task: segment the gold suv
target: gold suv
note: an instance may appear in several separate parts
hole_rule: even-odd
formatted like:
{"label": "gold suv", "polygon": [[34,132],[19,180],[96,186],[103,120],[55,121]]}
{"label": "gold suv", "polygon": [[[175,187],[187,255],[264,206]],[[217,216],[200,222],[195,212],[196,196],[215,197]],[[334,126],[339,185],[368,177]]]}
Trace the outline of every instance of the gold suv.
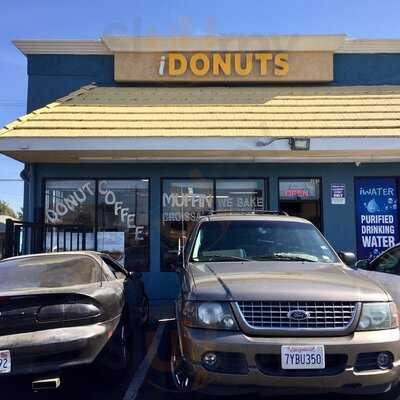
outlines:
{"label": "gold suv", "polygon": [[377,284],[363,276],[354,268],[355,256],[351,253],[336,253],[316,228],[308,221],[278,213],[216,214],[201,218],[193,231],[183,254],[174,261],[182,286],[176,304],[178,336],[172,351],[171,364],[173,381],[179,391],[197,390],[208,393],[235,394],[242,392],[333,392],[374,395],[390,391],[398,381],[400,368],[400,340],[397,309],[390,295]]}

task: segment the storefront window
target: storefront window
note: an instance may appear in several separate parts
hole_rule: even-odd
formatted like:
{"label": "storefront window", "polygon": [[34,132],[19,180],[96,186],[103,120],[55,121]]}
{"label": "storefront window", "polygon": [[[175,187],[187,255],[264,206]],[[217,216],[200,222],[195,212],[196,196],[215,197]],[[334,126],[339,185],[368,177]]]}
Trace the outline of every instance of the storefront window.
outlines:
{"label": "storefront window", "polygon": [[[45,223],[53,225],[79,225],[85,228],[86,232],[86,249],[94,249],[95,205],[95,181],[91,180],[48,180],[46,183],[45,203]],[[54,251],[73,250],[80,249],[82,245],[82,239],[78,233],[68,231],[68,234],[54,229],[47,229],[44,240],[45,251]]]}
{"label": "storefront window", "polygon": [[164,179],[162,187],[162,211],[161,234],[161,271],[170,271],[171,257],[177,254],[182,243],[182,238],[187,237],[198,218],[214,208],[213,180],[209,179]]}
{"label": "storefront window", "polygon": [[98,250],[109,254],[115,259],[125,265],[126,268],[138,271],[147,271],[149,264],[149,213],[148,206],[149,202],[148,195],[148,180],[103,180],[98,183],[99,196],[98,197],[98,221],[97,244]]}
{"label": "storefront window", "polygon": [[[82,227],[86,232],[86,249],[102,251],[108,253],[128,268],[137,271],[149,271],[149,181],[145,179],[132,180],[46,180],[45,213],[45,220],[47,224],[64,226],[69,225]],[[65,235],[56,229],[49,228],[46,236],[45,250],[49,251],[82,249],[82,240],[80,234],[75,232]]]}
{"label": "storefront window", "polygon": [[279,199],[280,209],[287,212],[290,215],[304,218],[312,222],[315,226],[321,230],[322,226],[321,215],[320,188],[320,180],[317,178],[302,179],[304,178],[294,178],[290,179],[279,179]]}
{"label": "storefront window", "polygon": [[264,179],[258,179],[253,180],[249,179],[218,179],[216,182],[216,210],[239,211],[264,210]]}

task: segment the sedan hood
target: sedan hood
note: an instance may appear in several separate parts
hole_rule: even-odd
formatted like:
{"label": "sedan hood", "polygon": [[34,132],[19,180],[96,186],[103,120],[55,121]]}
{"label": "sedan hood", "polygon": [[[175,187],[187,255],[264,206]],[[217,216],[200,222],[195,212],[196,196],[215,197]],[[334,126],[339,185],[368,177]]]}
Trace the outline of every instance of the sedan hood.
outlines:
{"label": "sedan hood", "polygon": [[357,271],[340,264],[332,264],[308,262],[273,262],[269,261],[255,262],[240,262],[196,263],[190,264],[188,272],[191,276],[191,296],[197,300],[228,301],[250,300],[313,301],[386,301],[390,299],[386,292],[374,282],[363,276]]}

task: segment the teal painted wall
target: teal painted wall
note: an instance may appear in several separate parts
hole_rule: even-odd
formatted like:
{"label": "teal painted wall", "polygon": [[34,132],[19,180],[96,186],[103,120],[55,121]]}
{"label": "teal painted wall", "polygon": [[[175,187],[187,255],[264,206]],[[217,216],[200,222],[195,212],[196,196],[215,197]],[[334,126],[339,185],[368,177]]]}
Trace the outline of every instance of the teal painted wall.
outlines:
{"label": "teal painted wall", "polygon": [[[190,178],[194,176],[199,177],[234,177],[269,178],[269,209],[278,209],[278,179],[285,177],[320,177],[322,181],[322,197],[324,234],[337,250],[356,251],[356,237],[354,195],[354,177],[361,176],[400,176],[400,164],[362,164],[358,167],[354,164],[249,164],[245,163],[201,164],[143,164],[61,164],[37,165],[35,179],[35,186],[41,189],[36,191],[35,203],[30,206],[41,207],[43,182],[47,178],[150,178],[150,272],[144,274],[147,287],[151,298],[155,300],[163,300],[172,299],[176,292],[176,278],[174,273],[160,273],[160,215],[161,178],[174,177]],[[332,205],[330,198],[330,183],[344,183],[346,187],[346,205]]]}

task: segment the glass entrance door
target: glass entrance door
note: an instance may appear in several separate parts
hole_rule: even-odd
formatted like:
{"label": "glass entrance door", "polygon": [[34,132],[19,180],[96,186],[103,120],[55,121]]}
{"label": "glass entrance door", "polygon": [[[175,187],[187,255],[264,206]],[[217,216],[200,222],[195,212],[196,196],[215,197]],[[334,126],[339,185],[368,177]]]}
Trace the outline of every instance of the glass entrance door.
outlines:
{"label": "glass entrance door", "polygon": [[322,230],[321,202],[320,187],[321,187],[319,178],[288,178],[288,179],[279,179],[279,204],[280,210],[287,212],[289,215],[304,218],[313,223],[318,229]]}

